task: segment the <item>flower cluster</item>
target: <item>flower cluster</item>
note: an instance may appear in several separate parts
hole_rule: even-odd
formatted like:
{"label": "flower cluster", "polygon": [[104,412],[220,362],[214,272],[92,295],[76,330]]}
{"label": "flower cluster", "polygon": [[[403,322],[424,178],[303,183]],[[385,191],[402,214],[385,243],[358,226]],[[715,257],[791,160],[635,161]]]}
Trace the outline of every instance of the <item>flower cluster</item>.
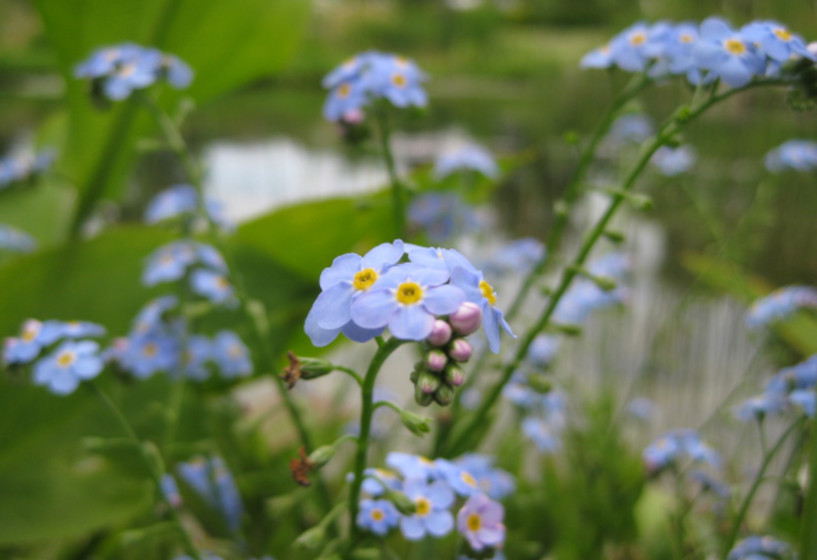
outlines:
{"label": "flower cluster", "polygon": [[433,173],[435,179],[440,180],[458,171],[475,171],[490,179],[495,179],[499,173],[499,169],[491,153],[483,147],[476,144],[468,144],[456,150],[445,152],[438,157],[435,163]]}
{"label": "flower cluster", "polygon": [[738,560],[789,559],[794,557],[790,547],[787,543],[777,540],[771,537],[751,536],[737,543],[727,556],[727,560]]}
{"label": "flower cluster", "polygon": [[160,371],[175,374],[180,371],[185,378],[203,381],[209,377],[211,366],[215,366],[224,378],[230,379],[249,375],[253,368],[249,350],[235,333],[225,330],[218,333],[212,338],[198,334],[188,335],[185,321],[181,318],[177,298],[169,295],[149,302],[137,315],[127,338],[117,340],[109,353],[110,359],[116,361],[122,369],[141,379],[147,378]]}
{"label": "flower cluster", "polygon": [[720,456],[709,446],[703,442],[696,431],[689,429],[670,431],[659,437],[643,450],[642,457],[648,472],[656,474],[684,459],[694,462],[700,462],[714,468],[719,468],[721,464]]}
{"label": "flower cluster", "polygon": [[179,89],[186,88],[192,81],[193,73],[190,67],[176,56],[162,52],[154,48],[147,48],[131,43],[101,48],[92,53],[90,57],[75,67],[75,77],[91,79],[93,91],[101,94],[111,100],[121,100],[127,98],[135,90],[146,88],[161,80],[167,81],[173,87]]}
{"label": "flower cluster", "polygon": [[751,328],[758,328],[782,321],[793,315],[800,308],[817,308],[817,289],[805,286],[788,286],[777,290],[768,295],[753,302],[751,307],[746,317],[747,326]]}
{"label": "flower cluster", "polygon": [[204,458],[198,457],[188,462],[178,463],[177,468],[177,473],[183,483],[211,508],[218,512],[226,527],[231,531],[236,532],[240,527],[243,510],[242,500],[234,479],[221,458],[217,457]]}
{"label": "flower cluster", "polygon": [[14,227],[4,224],[0,224],[0,250],[4,250],[16,252],[31,252],[36,248],[37,244],[35,240],[28,234]]}
{"label": "flower cluster", "polygon": [[[34,384],[46,386],[52,392],[59,395],[66,395],[72,393],[82,381],[94,378],[103,370],[104,362],[99,353],[99,346],[97,342],[86,339],[103,336],[106,330],[97,324],[85,322],[67,322],[52,320],[42,322],[34,319],[30,319],[24,322],[20,336],[5,339],[3,358],[6,366],[20,366],[32,364]],[[35,362],[43,354],[47,355]]]}
{"label": "flower cluster", "polygon": [[[453,461],[438,459],[433,461],[421,456],[392,451],[386,458],[386,464],[395,471],[367,469],[363,489],[368,496],[361,501],[357,525],[382,537],[397,526],[407,540],[418,540],[427,536],[442,537],[454,530],[455,519],[450,510],[459,496],[466,500],[456,517],[456,528],[475,552],[502,547],[506,530],[503,524],[504,509],[497,501],[515,492],[514,478],[508,473],[493,466],[493,461],[489,456],[470,454]],[[406,497],[412,507],[405,509]]]}
{"label": "flower cluster", "polygon": [[[329,268],[324,269],[320,277],[321,291],[306,319],[305,330],[315,346],[326,346],[342,333],[355,342],[365,342],[383,333],[386,327],[399,339],[417,341],[429,340],[431,346],[444,346],[451,338],[443,342],[439,330],[440,319],[446,316],[452,330],[463,335],[475,332],[481,323],[493,352],[499,352],[499,328],[512,334],[500,310],[495,307],[497,295],[481,274],[463,255],[452,249],[427,248],[398,241],[379,245],[363,256],[351,253],[337,257]],[[405,256],[409,262],[401,262]]]}
{"label": "flower cluster", "polygon": [[47,170],[55,160],[56,152],[51,149],[46,149],[36,154],[28,153],[6,156],[0,160],[0,191],[16,183],[22,183],[30,181],[31,179]]}
{"label": "flower cluster", "polygon": [[227,278],[227,268],[224,258],[215,248],[209,245],[190,240],[179,240],[160,247],[149,256],[144,270],[142,280],[145,285],[150,286],[165,282],[177,281],[188,277],[191,290],[198,295],[218,304],[233,304],[235,299],[233,288]]}
{"label": "flower cluster", "polygon": [[[159,193],[148,203],[144,216],[145,222],[149,224],[154,224],[167,221],[195,219],[199,211],[199,194],[193,185],[185,184],[174,185]],[[204,210],[207,214],[207,220],[225,230],[233,230],[233,225],[226,219],[222,205],[211,199],[205,199]]]}
{"label": "flower cluster", "polygon": [[770,172],[779,173],[788,170],[803,172],[810,171],[817,169],[817,142],[806,140],[790,140],[767,153],[764,160],[765,166]]}
{"label": "flower cluster", "polygon": [[712,17],[697,25],[693,23],[674,24],[663,22],[650,25],[640,21],[618,34],[605,45],[585,55],[579,64],[586,68],[609,68],[615,66],[630,72],[647,72],[653,79],[675,75],[684,75],[693,84],[710,83],[719,79],[733,87],[742,87],[756,77],[779,76],[786,62],[806,59],[815,60],[802,38],[793,33],[780,23],[769,21],[753,22],[735,30],[724,20]]}
{"label": "flower cluster", "polygon": [[756,419],[761,421],[768,415],[783,413],[793,405],[801,410],[809,417],[815,417],[815,389],[817,385],[817,354],[794,366],[784,368],[768,381],[762,394],[752,397],[737,407],[735,413],[738,418],[745,421]]}
{"label": "flower cluster", "polygon": [[374,51],[369,51],[357,55],[332,71],[322,81],[323,87],[329,89],[330,93],[323,109],[324,116],[330,121],[359,120],[362,109],[375,99],[385,99],[395,106],[402,108],[410,106],[424,107],[427,103],[427,95],[422,86],[426,76],[413,61],[391,54]]}
{"label": "flower cluster", "polygon": [[412,199],[407,212],[408,221],[412,228],[422,231],[427,235],[428,239],[434,242],[440,242],[448,240],[455,236],[475,231],[479,226],[479,221],[476,214],[472,208],[464,203],[459,195],[452,193],[425,192]]}

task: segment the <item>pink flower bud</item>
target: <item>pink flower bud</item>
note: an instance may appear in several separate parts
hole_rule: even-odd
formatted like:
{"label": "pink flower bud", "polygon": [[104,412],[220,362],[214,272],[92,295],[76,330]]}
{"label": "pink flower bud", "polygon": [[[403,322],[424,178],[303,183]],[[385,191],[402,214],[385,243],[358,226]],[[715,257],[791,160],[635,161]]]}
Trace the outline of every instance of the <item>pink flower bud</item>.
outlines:
{"label": "pink flower bud", "polygon": [[429,370],[433,372],[438,372],[442,371],[445,367],[447,362],[447,357],[445,353],[439,350],[432,350],[427,354],[426,359],[426,364]]}
{"label": "pink flower bud", "polygon": [[463,370],[457,365],[451,364],[446,368],[445,373],[445,381],[452,386],[456,387],[462,385],[465,380],[465,374]]}
{"label": "pink flower bud", "polygon": [[435,392],[442,382],[440,378],[434,374],[426,371],[419,374],[416,384],[416,388],[423,394],[431,394]]}
{"label": "pink flower bud", "polygon": [[470,302],[464,302],[457,311],[449,316],[449,321],[454,330],[461,335],[468,335],[477,331],[481,325],[482,317],[482,313],[480,307],[474,303]]}
{"label": "pink flower bud", "polygon": [[471,344],[466,340],[462,338],[454,340],[449,351],[449,356],[454,360],[458,362],[467,362],[471,357],[473,350]]}
{"label": "pink flower bud", "polygon": [[445,344],[450,340],[452,333],[452,329],[448,322],[438,319],[435,321],[431,332],[427,338],[428,343],[434,346],[441,346]]}

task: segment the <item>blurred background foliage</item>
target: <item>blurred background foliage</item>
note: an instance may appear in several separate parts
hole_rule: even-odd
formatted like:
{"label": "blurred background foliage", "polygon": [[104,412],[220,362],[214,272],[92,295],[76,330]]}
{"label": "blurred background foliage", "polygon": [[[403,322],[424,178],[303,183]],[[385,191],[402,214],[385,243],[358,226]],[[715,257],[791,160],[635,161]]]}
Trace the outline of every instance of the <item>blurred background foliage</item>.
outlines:
{"label": "blurred background foliage", "polygon": [[[429,110],[400,124],[407,132],[461,127],[507,154],[527,153],[493,202],[501,209],[502,227],[511,236],[544,236],[550,227],[551,204],[566,184],[576,157],[564,134],[590,131],[620,82],[601,73],[578,70],[580,56],[635,20],[698,20],[717,13],[740,23],[761,17],[783,20],[808,39],[817,37],[815,6],[811,1],[713,0],[503,0],[479,2],[472,0],[229,0],[0,0],[0,146],[3,152],[22,140],[59,147],[58,172],[34,189],[0,193],[0,220],[32,233],[46,249],[0,263],[0,334],[11,335],[26,317],[80,318],[104,323],[112,334],[125,332],[135,312],[153,294],[138,283],[143,258],[170,235],[138,225],[145,201],[184,175],[166,154],[146,148],[141,140],[154,134],[147,116],[128,103],[98,111],[88,99],[86,83],[72,79],[72,67],[96,47],[128,40],[159,47],[186,60],[197,72],[189,93],[196,110],[185,120],[185,131],[195,151],[220,138],[251,140],[281,134],[313,147],[337,147],[337,132],[321,119],[321,77],[350,54],[371,48],[412,56],[431,76]],[[761,164],[765,152],[792,137],[814,137],[814,115],[792,112],[778,92],[762,92],[735,99],[694,126],[685,138],[707,157],[696,176],[697,200],[691,200],[668,179],[653,180],[648,188],[656,200],[653,216],[665,229],[674,258],[667,259],[666,279],[686,286],[698,281],[746,300],[779,284],[812,282],[817,275],[817,243],[813,242],[817,191],[808,175],[767,176]],[[149,486],[126,455],[87,453],[82,437],[116,434],[89,393],[59,400],[33,387],[2,382],[0,396],[0,558],[82,558],[91,550],[103,558],[156,558],[172,539],[160,531],[117,532],[126,524],[146,529],[151,522]],[[603,399],[587,407],[587,422],[568,435],[567,467],[544,474],[545,497],[522,492],[507,514],[512,533],[544,535],[540,541],[510,538],[511,558],[534,559],[556,549],[559,558],[595,558],[612,547],[626,559],[628,546],[649,524],[655,501],[643,502],[641,460],[610,425],[610,404]],[[314,296],[318,272],[338,254],[390,239],[389,209],[378,194],[359,200],[340,198],[279,209],[241,225],[231,241],[250,292],[266,304],[277,351],[307,348],[299,326]],[[255,519],[250,550],[284,547],[314,518],[314,502],[281,499],[292,487],[285,465],[295,444],[277,429],[272,448],[261,423],[228,428],[241,415],[217,387],[205,386],[189,397],[179,432],[180,458],[205,437],[219,442],[246,495],[257,499],[246,506]],[[167,384],[156,378],[121,395],[143,434],[161,433],[166,418],[142,403],[164,398]],[[660,121],[688,94],[680,83],[652,89],[638,107]],[[339,432],[337,419],[315,418],[315,427],[326,442]],[[79,236],[78,217],[92,216],[101,233],[86,241]],[[164,90],[160,102],[173,112],[180,109],[181,96]],[[519,449],[502,455],[510,471],[521,465]],[[712,227],[699,227],[702,208],[711,210]],[[726,235],[741,226],[745,235]],[[343,225],[326,233],[327,223]]]}

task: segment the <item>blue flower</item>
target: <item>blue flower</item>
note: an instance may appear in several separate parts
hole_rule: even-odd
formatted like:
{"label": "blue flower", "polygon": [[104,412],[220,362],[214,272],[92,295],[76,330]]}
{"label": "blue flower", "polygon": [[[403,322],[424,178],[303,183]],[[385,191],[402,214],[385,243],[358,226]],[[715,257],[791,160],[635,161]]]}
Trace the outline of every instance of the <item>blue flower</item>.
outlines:
{"label": "blue flower", "polygon": [[[362,491],[372,497],[377,497],[383,494],[385,491],[384,487],[393,490],[402,490],[402,481],[393,473],[387,470],[372,468],[368,468],[364,470],[364,479],[361,486]],[[354,478],[354,473],[349,473],[347,479],[350,483]]]}
{"label": "blue flower", "polygon": [[473,170],[481,174],[490,179],[495,179],[499,173],[499,169],[491,153],[484,148],[476,144],[468,144],[456,150],[443,153],[437,159],[435,163],[433,172],[435,179],[440,180],[458,171]]}
{"label": "blue flower", "polygon": [[441,537],[449,533],[454,528],[454,519],[448,508],[454,503],[454,494],[449,486],[443,481],[436,481],[430,484],[418,479],[407,480],[403,488],[403,493],[415,503],[416,511],[413,515],[404,516],[400,520],[400,528],[405,538],[411,541],[419,540],[429,534],[435,537]]}
{"label": "blue flower", "polygon": [[92,53],[90,57],[75,67],[76,78],[89,78],[100,83],[102,91],[111,100],[121,100],[127,98],[133,90],[147,88],[161,79],[165,79],[174,87],[179,89],[187,87],[192,80],[192,69],[175,56],[162,53],[156,49],[143,47],[130,43],[102,48]]}
{"label": "blue flower", "polygon": [[142,280],[145,285],[150,286],[163,282],[174,281],[181,279],[192,265],[200,263],[222,273],[226,272],[227,268],[223,258],[218,251],[209,245],[186,240],[172,242],[157,249],[148,257]]}
{"label": "blue flower", "polygon": [[768,152],[765,158],[765,166],[770,172],[779,173],[788,169],[803,172],[817,169],[817,142],[806,140],[791,140],[784,143],[780,146]]}
{"label": "blue flower", "polygon": [[351,319],[358,325],[366,329],[378,329],[387,326],[395,337],[406,340],[423,340],[430,334],[436,315],[447,315],[456,311],[465,300],[465,295],[461,289],[452,285],[443,285],[447,279],[447,274],[437,270],[427,268],[410,263],[393,266],[367,291],[356,298],[351,304]]}
{"label": "blue flower", "polygon": [[377,500],[365,499],[360,501],[360,507],[356,522],[359,527],[366,529],[379,536],[385,536],[390,530],[398,525],[400,518],[400,514],[392,503],[386,500]]}
{"label": "blue flower", "polygon": [[413,479],[418,479],[427,480],[431,478],[439,478],[439,473],[438,464],[431,460],[423,456],[398,452],[390,452],[386,458],[386,464],[401,473],[406,480]]}
{"label": "blue flower", "polygon": [[[592,280],[584,278],[575,282],[561,299],[554,312],[553,319],[556,323],[569,324],[582,324],[593,311],[624,302],[628,297],[629,292],[625,287],[620,287],[607,291],[603,290]],[[594,276],[620,280],[626,275],[630,266],[629,257],[620,253],[610,253],[588,264],[588,271]]]}
{"label": "blue flower", "polygon": [[734,412],[736,417],[741,421],[762,420],[769,415],[781,413],[785,409],[787,404],[786,400],[779,395],[771,394],[762,394],[750,398],[739,405]]}
{"label": "blue flower", "polygon": [[765,390],[765,394],[780,396],[784,396],[792,391],[799,390],[806,390],[814,388],[817,383],[817,355],[814,355],[806,360],[793,366],[781,369],[775,376],[766,383]]}
{"label": "blue flower", "polygon": [[128,339],[127,346],[121,354],[120,365],[139,379],[144,379],[159,371],[172,372],[177,368],[179,359],[181,355],[180,343],[179,338],[165,329],[150,329],[147,333],[133,335]]}
{"label": "blue flower", "polygon": [[436,459],[435,462],[437,476],[445,481],[457,495],[465,497],[473,495],[480,492],[480,490],[477,479],[469,472],[465,470],[462,466],[457,465],[445,459]]}
{"label": "blue flower", "polygon": [[4,345],[4,361],[7,365],[27,363],[35,359],[46,344],[43,339],[42,335],[43,325],[40,321],[29,319],[24,322],[19,337],[7,338]]}
{"label": "blue flower", "polygon": [[654,414],[655,404],[649,399],[642,397],[637,397],[628,402],[626,409],[627,413],[638,420],[647,421],[651,419]]}
{"label": "blue flower", "polygon": [[164,325],[163,320],[164,316],[178,304],[178,299],[173,296],[162,296],[151,301],[142,308],[135,318],[133,324],[133,332],[138,334],[147,332],[157,327]]}
{"label": "blue flower", "polygon": [[660,171],[663,175],[670,177],[676,176],[688,171],[694,166],[697,156],[693,147],[684,145],[676,148],[671,148],[667,146],[660,147],[655,153],[649,162]]}
{"label": "blue flower", "polygon": [[699,83],[701,79],[701,74],[693,54],[694,46],[699,39],[698,26],[693,23],[682,23],[672,27],[665,39],[663,52],[660,59],[651,70],[651,75],[657,77],[666,74],[680,75],[685,74],[690,82]]}
{"label": "blue flower", "polygon": [[525,361],[538,368],[545,368],[550,365],[555,358],[561,343],[561,339],[553,335],[545,334],[541,334],[536,337],[531,344]]}
{"label": "blue flower", "polygon": [[171,187],[157,194],[149,203],[145,212],[145,221],[150,224],[156,223],[164,220],[195,212],[198,202],[198,194],[196,190],[193,186],[185,184],[171,186]]}
{"label": "blue flower", "polygon": [[458,458],[454,461],[456,465],[460,467],[473,476],[477,483],[477,485],[482,492],[494,500],[500,500],[514,492],[516,488],[514,478],[511,474],[501,469],[494,467],[493,462],[493,458],[487,455],[482,455],[474,453],[469,453]]}
{"label": "blue flower", "polygon": [[790,553],[790,548],[788,544],[770,537],[751,536],[737,543],[727,556],[727,560],[749,560],[776,559],[788,557]]}
{"label": "blue flower", "polygon": [[219,513],[228,529],[235,531],[239,530],[243,508],[241,498],[234,480],[221,458],[217,457],[206,459],[198,457],[188,462],[177,464],[177,471],[182,480],[192,489],[209,505]]}
{"label": "blue flower", "polygon": [[448,279],[455,268],[459,267],[476,273],[477,269],[474,266],[467,258],[457,251],[453,249],[435,248],[429,248],[411,244],[405,244],[406,252],[411,262],[426,268],[439,271],[445,275],[444,281]]}
{"label": "blue flower", "polygon": [[457,515],[457,524],[458,530],[465,538],[473,550],[479,552],[485,548],[498,547],[504,542],[506,529],[503,523],[504,515],[504,509],[502,505],[491,500],[483,494],[475,494],[468,499]]}
{"label": "blue flower", "polygon": [[411,225],[422,230],[433,242],[440,242],[450,238],[455,235],[466,233],[475,230],[478,226],[477,216],[471,208],[463,203],[461,197],[455,193],[448,193],[426,192],[415,197],[411,202],[408,209],[408,220]]}
{"label": "blue flower", "polygon": [[799,407],[809,417],[814,418],[815,414],[815,408],[817,405],[815,402],[815,391],[813,388],[809,390],[801,389],[790,392],[789,399],[791,403]]}
{"label": "blue flower", "polygon": [[514,275],[525,274],[531,270],[545,257],[546,251],[544,245],[539,241],[533,238],[522,238],[505,243],[493,252],[487,260],[479,263],[481,268],[486,274],[501,275]]}
{"label": "blue flower", "polygon": [[213,346],[210,340],[206,336],[198,335],[192,335],[188,337],[187,346],[182,356],[182,362],[185,377],[199,381],[205,380],[209,374],[206,364],[211,359],[213,352]]}
{"label": "blue flower", "polygon": [[650,118],[646,115],[642,113],[628,113],[617,118],[612,125],[607,136],[614,141],[629,142],[640,144],[647,140],[654,132],[654,127]]}
{"label": "blue flower", "polygon": [[452,273],[451,280],[452,285],[459,287],[464,292],[466,300],[479,305],[482,312],[483,320],[482,325],[485,332],[490,350],[494,353],[498,353],[500,345],[500,327],[512,337],[517,338],[505,320],[502,311],[496,308],[497,296],[492,286],[484,280],[482,272],[469,270],[458,266]]}
{"label": "blue flower", "polygon": [[751,41],[741,33],[731,29],[726,22],[717,18],[709,18],[700,25],[700,40],[696,43],[693,53],[699,67],[710,71],[709,79],[718,77],[732,87],[741,87],[747,84],[756,76],[762,76],[765,69],[765,61],[757,52]]}
{"label": "blue flower", "polygon": [[765,326],[784,320],[793,315],[800,308],[817,308],[817,289],[805,286],[788,286],[777,290],[768,295],[753,302],[746,318],[747,327],[754,328]]}
{"label": "blue flower", "polygon": [[536,446],[541,453],[553,453],[558,451],[561,447],[561,440],[554,426],[542,419],[532,416],[523,419],[522,424],[522,431]]}
{"label": "blue flower", "polygon": [[0,250],[5,250],[15,252],[25,253],[30,252],[36,249],[37,243],[35,239],[25,232],[11,226],[0,224]]}
{"label": "blue flower", "polygon": [[758,47],[760,51],[774,61],[785,62],[793,59],[804,58],[815,61],[815,56],[809,52],[803,39],[799,36],[793,33],[780,23],[773,21],[756,21],[743,27],[740,32],[751,42]]}
{"label": "blue flower", "polygon": [[212,345],[212,356],[222,373],[224,377],[230,378],[247,376],[251,373],[253,368],[248,349],[239,337],[234,332],[223,330],[218,333],[214,338]]}
{"label": "blue flower", "polygon": [[35,364],[33,378],[35,384],[47,386],[54,394],[63,395],[71,393],[76,389],[81,381],[92,379],[100,373],[104,366],[102,359],[98,354],[99,348],[97,343],[90,341],[82,341],[76,342],[68,341],[60,345],[55,352],[44,358]]}
{"label": "blue flower", "polygon": [[331,121],[341,120],[347,114],[359,111],[374,99],[385,98],[395,106],[403,108],[411,105],[421,107],[427,105],[427,96],[421,85],[426,77],[413,62],[398,56],[373,51],[361,54],[334,70],[324,78],[323,85],[331,90],[323,109],[324,116]]}
{"label": "blue flower", "polygon": [[19,153],[6,156],[0,159],[0,190],[1,190],[15,183],[23,183],[29,181],[37,175],[42,173],[48,169],[56,158],[56,154],[55,150],[48,148],[38,153],[28,152]]}
{"label": "blue flower", "polygon": [[729,497],[731,493],[729,487],[720,480],[709,473],[705,471],[696,469],[690,472],[690,479],[700,484],[702,491],[711,492],[721,499],[725,499]]}
{"label": "blue flower", "polygon": [[586,54],[580,61],[580,68],[609,68],[614,65],[626,71],[635,72],[645,71],[650,63],[661,56],[665,48],[665,42],[671,28],[668,24],[661,22],[651,25],[642,22],[638,22],[619,33],[605,45]]}
{"label": "blue flower", "polygon": [[234,291],[232,286],[223,274],[207,269],[199,269],[193,271],[190,278],[191,287],[194,292],[216,303],[222,303],[229,304],[234,302]]}
{"label": "blue flower", "polygon": [[404,253],[403,241],[397,240],[393,243],[384,243],[372,249],[362,257],[354,253],[350,253],[337,257],[330,267],[323,270],[320,279],[321,293],[313,305],[306,319],[305,330],[315,346],[325,346],[334,340],[340,332],[356,342],[364,342],[377,336],[382,332],[383,328],[369,329],[363,328],[352,320],[351,309],[353,301],[372,288],[384,272],[399,261]]}
{"label": "blue flower", "polygon": [[716,468],[720,467],[721,461],[720,457],[713,449],[703,442],[695,430],[676,430],[660,436],[643,451],[642,457],[648,470],[652,472],[660,471],[684,457],[693,462],[701,462]]}

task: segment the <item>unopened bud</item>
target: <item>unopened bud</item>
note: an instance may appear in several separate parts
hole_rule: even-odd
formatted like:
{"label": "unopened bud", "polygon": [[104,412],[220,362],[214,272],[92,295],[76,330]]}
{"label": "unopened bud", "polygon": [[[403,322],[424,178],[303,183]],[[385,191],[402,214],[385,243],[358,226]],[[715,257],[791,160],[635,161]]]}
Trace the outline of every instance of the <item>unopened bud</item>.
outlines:
{"label": "unopened bud", "polygon": [[308,460],[313,466],[316,469],[321,467],[328,463],[333,457],[336,451],[334,445],[325,445],[317,448],[308,455]]}
{"label": "unopened bud", "polygon": [[439,376],[429,371],[422,371],[418,374],[418,378],[416,385],[423,393],[430,394],[434,392],[439,387],[441,380]]}
{"label": "unopened bud", "polygon": [[295,539],[295,545],[300,548],[308,550],[315,550],[326,540],[326,531],[323,526],[320,524],[307,530]]}
{"label": "unopened bud", "polygon": [[400,414],[400,419],[404,426],[414,434],[421,437],[425,434],[430,432],[431,428],[430,423],[430,419],[412,412],[404,410],[402,410]]}
{"label": "unopened bud", "polygon": [[445,383],[442,383],[437,389],[434,394],[434,399],[438,404],[442,406],[446,406],[450,405],[453,401],[454,397],[454,390],[452,386]]}
{"label": "unopened bud", "polygon": [[315,358],[299,357],[302,380],[303,379],[314,379],[331,373],[334,369],[331,363],[323,359]]}
{"label": "unopened bud", "polygon": [[468,361],[473,353],[473,349],[470,343],[466,340],[462,338],[458,338],[453,342],[449,351],[449,356],[455,361],[463,363]]}
{"label": "unopened bud", "polygon": [[415,384],[415,401],[421,406],[425,407],[430,405],[434,401],[433,393],[426,393],[422,391],[420,384]]}
{"label": "unopened bud", "polygon": [[463,370],[458,366],[453,363],[446,368],[445,373],[445,382],[450,385],[454,387],[462,385],[465,379],[465,374]]}
{"label": "unopened bud", "polygon": [[445,353],[440,350],[432,350],[426,355],[425,365],[433,372],[440,372],[445,368],[448,358]]}
{"label": "unopened bud", "polygon": [[452,333],[451,325],[446,321],[437,318],[434,322],[431,332],[427,338],[428,343],[434,346],[441,346],[445,344],[450,340]]}
{"label": "unopened bud", "polygon": [[400,513],[404,515],[413,515],[416,511],[416,505],[414,501],[405,494],[398,491],[391,490],[386,493],[385,498],[392,502]]}
{"label": "unopened bud", "polygon": [[482,313],[480,307],[474,303],[470,302],[464,302],[457,311],[449,316],[449,321],[454,330],[461,335],[468,335],[477,331],[481,325],[482,317]]}

